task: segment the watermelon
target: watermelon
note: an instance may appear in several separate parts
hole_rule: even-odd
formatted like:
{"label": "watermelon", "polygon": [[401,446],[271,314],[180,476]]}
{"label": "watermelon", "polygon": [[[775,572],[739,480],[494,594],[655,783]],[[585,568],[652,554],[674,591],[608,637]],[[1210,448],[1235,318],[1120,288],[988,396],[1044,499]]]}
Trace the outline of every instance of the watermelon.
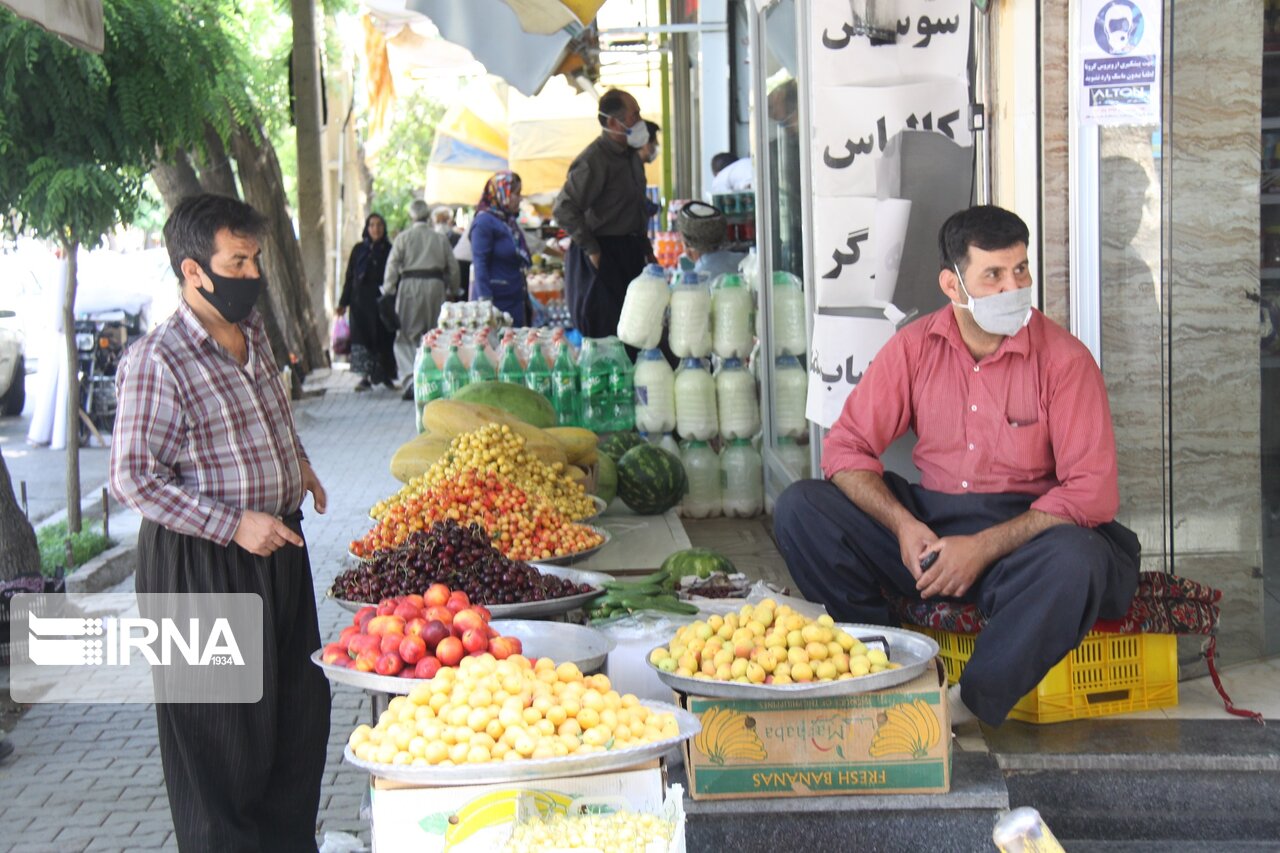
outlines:
{"label": "watermelon", "polygon": [[618,477],[616,463],[608,454],[600,453],[597,462],[597,473],[595,494],[608,504],[617,496]]}
{"label": "watermelon", "polygon": [[609,456],[616,462],[620,461],[623,455],[632,448],[646,443],[644,438],[636,432],[615,432],[601,435],[598,441],[598,448],[601,453]]}
{"label": "watermelon", "polygon": [[512,383],[496,381],[472,382],[456,392],[451,399],[458,401],[492,406],[507,412],[523,422],[539,428],[554,427],[557,422],[555,410],[551,403],[540,393]]}
{"label": "watermelon", "polygon": [[687,486],[686,474],[681,460],[669,452],[658,447],[642,443],[625,452],[617,463],[618,495],[631,510],[640,515],[660,514],[677,505],[682,498]]}
{"label": "watermelon", "polygon": [[736,568],[730,559],[714,550],[703,548],[690,548],[671,554],[662,565],[660,569],[678,578],[693,575],[703,579],[708,578],[713,572],[722,572],[726,574],[736,573]]}

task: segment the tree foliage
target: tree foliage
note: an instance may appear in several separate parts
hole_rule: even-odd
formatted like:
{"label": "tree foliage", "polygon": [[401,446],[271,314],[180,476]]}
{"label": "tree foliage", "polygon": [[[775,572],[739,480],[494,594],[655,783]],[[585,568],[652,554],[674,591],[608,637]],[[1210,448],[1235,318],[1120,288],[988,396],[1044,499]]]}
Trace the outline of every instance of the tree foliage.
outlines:
{"label": "tree foliage", "polygon": [[421,89],[397,99],[394,118],[389,129],[386,143],[370,165],[373,176],[373,189],[370,210],[382,214],[392,234],[408,226],[408,204],[422,193],[437,125],[445,113],[445,107],[425,94]]}
{"label": "tree foliage", "polygon": [[234,126],[253,111],[244,88],[226,84],[240,66],[241,46],[219,23],[220,4],[214,0],[108,0],[104,4],[105,51],[99,56],[80,51],[7,11],[0,11],[0,209],[14,229],[69,243],[96,244],[114,225],[131,222],[143,197],[143,179],[153,159],[177,148],[202,148],[206,122],[227,138]]}

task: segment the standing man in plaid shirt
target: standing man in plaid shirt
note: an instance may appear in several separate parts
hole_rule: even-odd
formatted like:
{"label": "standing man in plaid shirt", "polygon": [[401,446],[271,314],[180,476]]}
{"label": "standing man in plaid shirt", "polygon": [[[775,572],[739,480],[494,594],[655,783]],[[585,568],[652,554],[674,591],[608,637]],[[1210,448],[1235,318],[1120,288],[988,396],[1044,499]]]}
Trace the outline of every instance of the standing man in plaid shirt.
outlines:
{"label": "standing man in plaid shirt", "polygon": [[301,526],[303,497],[310,491],[316,512],[324,513],[327,497],[297,437],[289,401],[255,303],[266,284],[261,276],[259,238],[266,220],[250,206],[230,197],[207,194],[186,198],[174,210],[163,230],[173,269],[182,285],[177,311],[128,350],[118,372],[118,414],[110,464],[110,482],[114,496],[144,516],[138,540],[138,593],[254,593],[263,598],[263,697],[257,704],[156,704],[162,764],[180,850],[314,851],[316,819],[329,730],[330,695],[326,680],[307,657],[320,643],[312,577]]}

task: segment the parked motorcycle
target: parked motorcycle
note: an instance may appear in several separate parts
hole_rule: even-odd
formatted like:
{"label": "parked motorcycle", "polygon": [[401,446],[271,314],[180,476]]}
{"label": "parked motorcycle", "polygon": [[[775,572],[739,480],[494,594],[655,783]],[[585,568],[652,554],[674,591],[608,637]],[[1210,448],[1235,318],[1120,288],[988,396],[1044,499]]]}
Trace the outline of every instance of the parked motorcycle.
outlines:
{"label": "parked motorcycle", "polygon": [[121,309],[77,317],[75,324],[75,337],[78,354],[77,362],[80,408],[84,416],[80,418],[79,439],[82,445],[86,444],[95,429],[100,435],[113,430],[117,406],[115,384],[116,373],[121,357],[129,344],[144,334],[141,314],[133,314]]}

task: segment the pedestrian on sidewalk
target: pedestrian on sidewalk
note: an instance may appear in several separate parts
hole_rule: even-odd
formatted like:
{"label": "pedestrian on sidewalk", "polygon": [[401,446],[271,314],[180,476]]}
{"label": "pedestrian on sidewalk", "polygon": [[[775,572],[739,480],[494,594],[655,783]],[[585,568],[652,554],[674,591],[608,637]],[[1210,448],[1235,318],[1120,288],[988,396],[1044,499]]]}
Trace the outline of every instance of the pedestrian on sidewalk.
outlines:
{"label": "pedestrian on sidewalk", "polygon": [[436,325],[444,300],[460,298],[460,273],[458,263],[448,237],[435,231],[430,221],[430,206],[422,199],[414,199],[409,209],[413,224],[395,237],[387,265],[382,290],[384,296],[394,295],[396,317],[400,326],[394,343],[398,372],[405,377],[404,399],[413,400],[413,373],[414,361],[423,335]]}
{"label": "pedestrian on sidewalk", "polygon": [[308,657],[320,644],[312,574],[301,526],[303,497],[310,491],[316,512],[325,511],[326,494],[299,441],[284,386],[261,318],[254,308],[262,290],[259,240],[267,223],[255,209],[231,197],[203,194],[180,201],[163,229],[172,267],[182,285],[176,313],[131,347],[119,368],[117,429],[110,462],[110,484],[115,497],[144,516],[138,539],[136,586],[138,593],[247,593],[261,596],[264,623],[262,699],[253,704],[156,704],[161,758],[179,850],[315,851],[315,828],[330,725],[330,693],[326,680]]}
{"label": "pedestrian on sidewalk", "polygon": [[510,171],[496,172],[486,183],[470,231],[474,273],[471,291],[471,300],[489,298],[498,310],[510,314],[516,327],[527,326],[529,296],[525,271],[531,267],[531,254],[517,220],[522,195],[520,175]]}
{"label": "pedestrian on sidewalk", "polygon": [[362,376],[356,390],[363,391],[380,384],[394,389],[397,375],[394,348],[395,333],[382,322],[378,314],[377,304],[391,247],[384,219],[375,211],[366,219],[361,242],[354,247],[349,259],[337,311],[339,317],[350,310],[351,368]]}

